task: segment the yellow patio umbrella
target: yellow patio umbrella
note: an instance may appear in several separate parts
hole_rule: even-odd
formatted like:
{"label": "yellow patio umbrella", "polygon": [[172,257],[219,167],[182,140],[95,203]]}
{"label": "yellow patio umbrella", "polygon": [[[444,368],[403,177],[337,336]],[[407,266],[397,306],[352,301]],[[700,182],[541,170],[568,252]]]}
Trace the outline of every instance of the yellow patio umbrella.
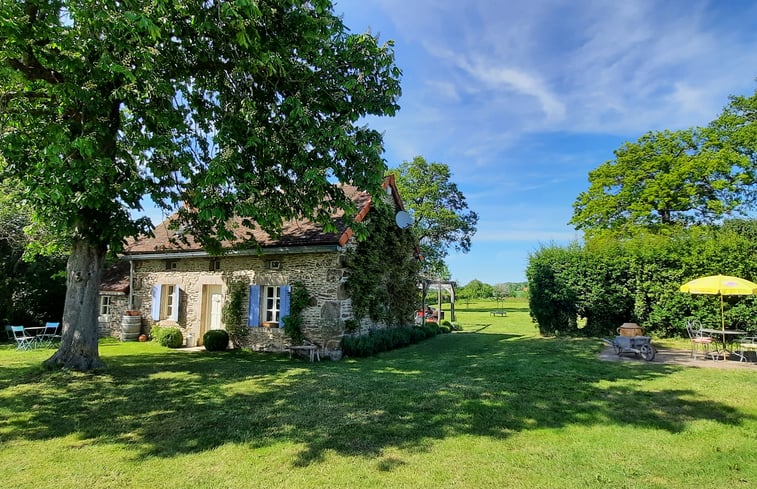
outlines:
{"label": "yellow patio umbrella", "polygon": [[684,284],[680,287],[680,291],[685,293],[696,294],[719,295],[721,308],[721,325],[723,333],[723,341],[725,345],[725,326],[723,296],[730,295],[753,295],[757,294],[757,283],[737,277],[721,275],[714,275],[695,279]]}

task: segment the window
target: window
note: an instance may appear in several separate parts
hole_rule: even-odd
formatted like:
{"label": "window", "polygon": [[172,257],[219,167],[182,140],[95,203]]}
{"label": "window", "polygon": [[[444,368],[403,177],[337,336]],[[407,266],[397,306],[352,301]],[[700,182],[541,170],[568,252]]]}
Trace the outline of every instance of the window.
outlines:
{"label": "window", "polygon": [[168,270],[176,270],[178,265],[176,261],[172,260],[167,260],[165,263],[165,269]]}
{"label": "window", "polygon": [[163,288],[161,303],[161,319],[165,319],[170,318],[173,314],[175,307],[173,293],[174,295],[175,285],[164,285]]}
{"label": "window", "polygon": [[106,316],[110,315],[112,302],[111,299],[113,298],[110,296],[104,295],[100,297],[100,301],[99,314],[102,316]]}
{"label": "window", "polygon": [[209,271],[219,271],[220,269],[220,259],[216,258],[211,258],[209,262]]}
{"label": "window", "polygon": [[265,286],[265,293],[264,322],[278,322],[280,318],[279,316],[280,310],[280,287],[274,286]]}
{"label": "window", "polygon": [[289,312],[289,298],[290,286],[286,285],[281,286],[269,285],[250,285],[250,292],[248,326],[253,327],[260,326],[261,322],[273,322],[278,323],[279,327],[283,326],[282,318],[288,316]]}
{"label": "window", "polygon": [[178,321],[179,301],[179,293],[180,289],[178,285],[172,284],[153,285],[152,296],[152,300],[151,315],[153,320],[159,321],[168,319]]}

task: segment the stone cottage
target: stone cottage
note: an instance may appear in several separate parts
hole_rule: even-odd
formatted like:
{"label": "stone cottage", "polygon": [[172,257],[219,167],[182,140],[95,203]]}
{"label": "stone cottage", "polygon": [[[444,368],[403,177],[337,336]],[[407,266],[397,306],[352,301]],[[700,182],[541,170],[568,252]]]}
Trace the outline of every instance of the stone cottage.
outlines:
{"label": "stone cottage", "polygon": [[[246,288],[244,319],[250,333],[244,346],[258,351],[282,351],[290,342],[283,332],[283,318],[288,315],[291,284],[300,283],[306,287],[311,301],[302,313],[304,337],[323,348],[324,353],[338,351],[341,338],[345,331],[345,321],[353,319],[352,302],[344,287],[345,280],[350,271],[346,262],[347,250],[356,245],[352,230],[344,224],[340,213],[333,218],[338,231],[331,233],[306,220],[285,222],[281,238],[275,239],[259,230],[251,230],[261,249],[235,249],[220,256],[211,256],[187,235],[187,243],[180,243],[173,239],[175,232],[168,227],[169,219],[155,228],[154,237],[134,241],[125,250],[120,281],[112,278],[101,290],[101,331],[119,337],[121,315],[127,308],[141,312],[143,332],[147,333],[155,325],[179,327],[188,346],[201,345],[204,332],[213,329],[223,329],[222,308],[228,298],[231,281],[244,281]],[[373,203],[371,195],[346,185],[344,191],[358,206],[357,222],[369,216]],[[394,175],[385,178],[383,198],[398,212],[405,210],[395,184]],[[357,326],[363,330],[385,326],[363,318]],[[409,229],[399,231],[409,233]]]}

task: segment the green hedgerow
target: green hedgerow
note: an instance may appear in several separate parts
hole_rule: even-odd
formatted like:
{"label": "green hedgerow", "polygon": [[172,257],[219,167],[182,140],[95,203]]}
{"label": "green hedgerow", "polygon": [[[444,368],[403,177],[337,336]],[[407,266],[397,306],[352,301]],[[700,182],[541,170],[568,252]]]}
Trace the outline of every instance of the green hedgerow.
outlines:
{"label": "green hedgerow", "polygon": [[440,330],[436,324],[428,323],[420,327],[398,327],[375,330],[363,335],[357,336],[343,336],[341,346],[344,355],[354,357],[364,357],[414,344],[439,334]]}

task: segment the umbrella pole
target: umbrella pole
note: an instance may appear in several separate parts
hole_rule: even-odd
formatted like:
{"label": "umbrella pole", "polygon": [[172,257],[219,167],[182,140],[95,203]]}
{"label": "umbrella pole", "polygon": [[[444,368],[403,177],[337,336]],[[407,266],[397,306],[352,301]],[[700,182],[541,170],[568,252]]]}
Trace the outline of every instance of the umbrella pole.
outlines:
{"label": "umbrella pole", "polygon": [[721,326],[722,330],[723,350],[723,360],[727,360],[727,355],[728,353],[726,347],[725,321],[724,318],[724,306],[723,293],[720,294],[721,300]]}

